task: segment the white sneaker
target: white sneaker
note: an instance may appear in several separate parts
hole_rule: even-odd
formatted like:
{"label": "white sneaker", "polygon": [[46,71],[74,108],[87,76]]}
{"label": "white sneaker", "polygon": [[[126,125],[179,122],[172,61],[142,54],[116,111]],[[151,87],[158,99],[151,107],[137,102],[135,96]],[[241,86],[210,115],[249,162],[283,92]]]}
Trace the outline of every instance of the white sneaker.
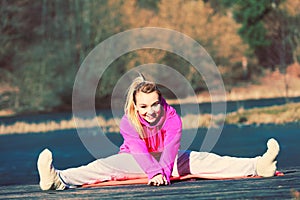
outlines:
{"label": "white sneaker", "polygon": [[274,176],[274,175],[276,171],[276,165],[277,161],[275,161],[280,149],[278,142],[273,138],[268,140],[267,145],[268,148],[264,155],[258,159],[256,169],[257,175],[264,177],[269,177]]}
{"label": "white sneaker", "polygon": [[52,164],[52,153],[47,148],[40,153],[37,163],[37,166],[40,178],[40,182],[39,184],[41,189],[44,190],[61,190],[65,189],[65,185],[61,182],[57,174],[57,173]]}

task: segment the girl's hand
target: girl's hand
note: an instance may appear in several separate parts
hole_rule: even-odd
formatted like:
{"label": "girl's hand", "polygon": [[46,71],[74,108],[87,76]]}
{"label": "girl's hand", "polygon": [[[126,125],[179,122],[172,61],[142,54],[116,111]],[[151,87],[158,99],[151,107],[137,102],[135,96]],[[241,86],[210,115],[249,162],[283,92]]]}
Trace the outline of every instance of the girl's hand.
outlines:
{"label": "girl's hand", "polygon": [[168,185],[168,182],[165,176],[161,174],[158,174],[156,175],[149,180],[148,185],[160,186],[161,185]]}

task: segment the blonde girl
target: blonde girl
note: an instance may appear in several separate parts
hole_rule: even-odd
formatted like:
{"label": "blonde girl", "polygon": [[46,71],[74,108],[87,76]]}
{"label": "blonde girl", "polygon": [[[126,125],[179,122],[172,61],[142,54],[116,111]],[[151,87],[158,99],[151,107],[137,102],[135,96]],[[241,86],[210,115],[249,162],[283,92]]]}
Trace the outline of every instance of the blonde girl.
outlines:
{"label": "blonde girl", "polygon": [[124,108],[125,113],[120,123],[120,132],[124,139],[123,143],[118,154],[96,160],[84,166],[62,170],[55,169],[52,163],[52,154],[47,148],[40,153],[37,163],[40,179],[40,186],[42,190],[60,190],[68,188],[79,187],[83,185],[112,180],[119,180],[148,177],[148,185],[153,185],[157,186],[170,184],[170,177],[190,174],[205,178],[231,178],[245,176],[258,176],[268,177],[273,176],[276,170],[276,163],[275,159],[279,152],[279,145],[275,139],[270,139],[267,144],[268,149],[264,155],[251,158],[240,158],[225,156],[220,156],[212,153],[191,151],[179,151],[182,128],[181,120],[174,108],[167,104],[156,84],[147,80],[141,75],[134,79],[128,90],[126,101]]}

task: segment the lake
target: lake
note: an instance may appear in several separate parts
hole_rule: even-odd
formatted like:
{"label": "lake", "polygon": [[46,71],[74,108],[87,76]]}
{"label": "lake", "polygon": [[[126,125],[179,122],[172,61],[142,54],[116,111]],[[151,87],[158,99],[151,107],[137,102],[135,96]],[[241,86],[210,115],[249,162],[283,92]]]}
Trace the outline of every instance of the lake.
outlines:
{"label": "lake", "polygon": [[[72,118],[72,112],[62,112],[60,113],[56,113],[34,114],[25,114],[14,116],[0,117],[0,124],[6,124],[4,125],[12,124],[18,121],[21,121],[31,123],[37,123],[47,121],[54,121],[58,122],[62,120],[68,120]],[[238,101],[230,101],[226,102],[226,112],[232,112],[236,111],[240,108],[249,109],[256,107],[258,108],[263,107],[278,105],[282,105],[286,103],[286,98],[273,98],[271,99],[257,99]],[[172,105],[182,117],[187,114],[196,114],[211,113],[211,109],[212,103],[200,103],[199,106],[199,110],[195,109],[195,104]],[[112,113],[110,109],[103,109],[95,112],[100,115],[107,119],[112,117]],[[300,102],[300,97],[290,97],[288,102]],[[225,105],[222,103],[215,102],[214,105],[216,107]],[[183,110],[179,109],[184,106]]]}

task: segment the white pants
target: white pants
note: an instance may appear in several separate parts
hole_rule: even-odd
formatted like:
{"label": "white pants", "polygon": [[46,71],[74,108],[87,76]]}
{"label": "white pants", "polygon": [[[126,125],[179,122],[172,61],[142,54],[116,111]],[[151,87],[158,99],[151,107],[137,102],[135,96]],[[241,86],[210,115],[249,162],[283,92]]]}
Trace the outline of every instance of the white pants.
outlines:
{"label": "white pants", "polygon": [[[172,176],[180,176],[189,174],[198,175],[204,178],[231,178],[245,176],[252,176],[256,175],[256,162],[259,157],[251,158],[240,158],[224,156],[220,156],[212,153],[191,151],[179,151],[174,163],[172,174]],[[87,165],[75,168],[71,168],[64,170],[57,170],[62,182],[69,186],[80,186],[84,184],[88,184],[110,180],[119,180],[131,178],[147,177],[132,155],[127,153],[121,153],[105,158],[95,160]]]}

